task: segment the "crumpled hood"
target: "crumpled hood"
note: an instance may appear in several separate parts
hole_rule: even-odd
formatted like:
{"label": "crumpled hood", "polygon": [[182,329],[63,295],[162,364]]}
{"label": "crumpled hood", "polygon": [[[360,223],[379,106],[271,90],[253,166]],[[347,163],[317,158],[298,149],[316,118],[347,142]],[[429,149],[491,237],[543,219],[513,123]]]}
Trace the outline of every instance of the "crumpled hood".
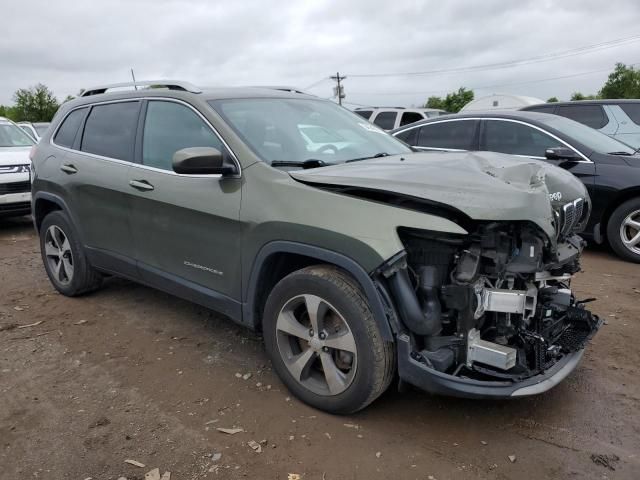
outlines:
{"label": "crumpled hood", "polygon": [[577,198],[589,198],[584,185],[568,171],[544,162],[491,152],[427,152],[392,156],[319,168],[289,172],[293,178],[304,183],[351,187],[392,192],[450,206],[462,212],[472,219],[502,221],[527,220],[536,222],[552,239],[555,235],[550,194],[554,194],[553,209]]}

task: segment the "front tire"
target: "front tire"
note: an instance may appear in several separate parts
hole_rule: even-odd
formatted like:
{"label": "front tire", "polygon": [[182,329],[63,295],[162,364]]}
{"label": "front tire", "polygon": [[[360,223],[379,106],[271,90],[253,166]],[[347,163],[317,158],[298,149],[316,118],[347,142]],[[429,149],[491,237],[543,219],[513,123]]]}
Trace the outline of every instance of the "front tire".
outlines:
{"label": "front tire", "polygon": [[631,262],[640,263],[640,198],[633,198],[620,205],[612,214],[607,225],[607,238],[613,250],[622,258]]}
{"label": "front tire", "polygon": [[40,227],[40,245],[42,258],[48,277],[55,288],[63,295],[73,297],[99,288],[102,282],[102,277],[90,264],[69,218],[61,211],[54,211],[45,217]]}
{"label": "front tire", "polygon": [[279,376],[296,397],[318,409],[339,414],[353,413],[367,406],[386,390],[395,372],[395,357],[393,344],[384,341],[365,297],[358,284],[349,275],[335,267],[320,265],[305,268],[288,275],[276,285],[267,299],[263,321],[263,326],[266,349]]}

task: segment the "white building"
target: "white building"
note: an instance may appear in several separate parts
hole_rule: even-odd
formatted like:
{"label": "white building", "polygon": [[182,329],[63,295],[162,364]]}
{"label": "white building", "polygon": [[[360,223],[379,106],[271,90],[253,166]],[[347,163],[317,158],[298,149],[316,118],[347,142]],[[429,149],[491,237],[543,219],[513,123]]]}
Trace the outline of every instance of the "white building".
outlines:
{"label": "white building", "polygon": [[544,103],[546,102],[541,99],[533,97],[507,94],[493,94],[488,96],[478,98],[468,103],[461,109],[460,113],[466,113],[476,111],[501,110],[515,110],[528,105]]}

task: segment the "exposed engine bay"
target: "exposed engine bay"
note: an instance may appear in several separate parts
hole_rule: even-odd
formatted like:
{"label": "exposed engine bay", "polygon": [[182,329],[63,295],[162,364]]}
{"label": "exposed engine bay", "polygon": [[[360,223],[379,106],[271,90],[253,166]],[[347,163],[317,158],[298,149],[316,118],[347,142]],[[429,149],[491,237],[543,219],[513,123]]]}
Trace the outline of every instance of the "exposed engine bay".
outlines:
{"label": "exposed engine bay", "polygon": [[527,222],[485,222],[476,224],[472,234],[463,236],[400,228],[399,234],[407,253],[386,266],[381,272],[390,288],[400,319],[412,337],[412,358],[430,368],[456,377],[490,381],[521,381],[546,371],[568,354],[581,350],[601,325],[600,319],[584,307],[591,299],[577,300],[571,290],[571,277],[580,270],[579,259],[585,243],[575,232],[581,213],[575,218],[564,218],[553,242],[534,224]]}

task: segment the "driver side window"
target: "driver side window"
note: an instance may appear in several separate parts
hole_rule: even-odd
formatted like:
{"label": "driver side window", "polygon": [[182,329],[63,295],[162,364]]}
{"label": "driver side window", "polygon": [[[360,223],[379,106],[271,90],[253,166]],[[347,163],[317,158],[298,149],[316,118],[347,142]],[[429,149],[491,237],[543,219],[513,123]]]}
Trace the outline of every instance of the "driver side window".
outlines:
{"label": "driver side window", "polygon": [[224,147],[221,141],[210,128],[196,113],[186,106],[174,102],[153,100],[148,103],[143,134],[142,163],[147,166],[172,171],[173,156],[176,151],[190,147],[212,147],[224,152]]}

